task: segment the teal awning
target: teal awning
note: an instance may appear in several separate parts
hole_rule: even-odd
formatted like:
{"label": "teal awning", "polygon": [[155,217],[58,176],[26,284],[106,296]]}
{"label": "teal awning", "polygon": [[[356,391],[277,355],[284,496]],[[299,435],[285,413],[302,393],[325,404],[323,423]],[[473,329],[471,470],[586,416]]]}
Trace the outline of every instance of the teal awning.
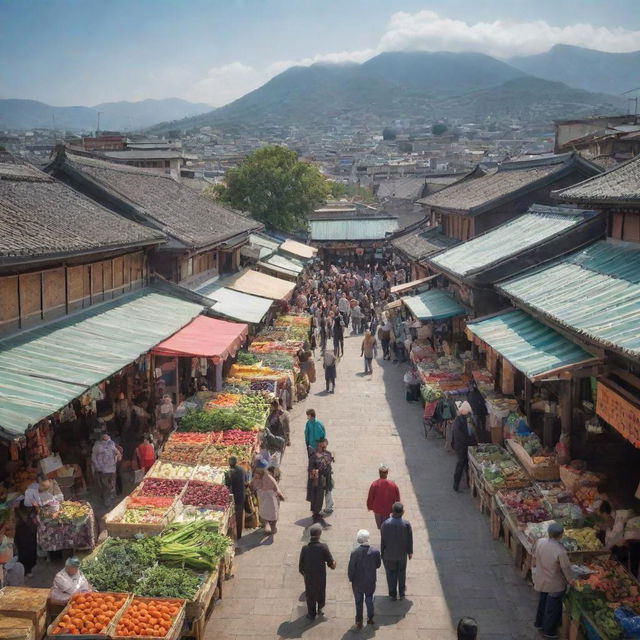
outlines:
{"label": "teal awning", "polygon": [[224,287],[220,287],[216,282],[196,290],[196,292],[216,302],[211,309],[216,314],[244,322],[256,324],[261,322],[273,304],[273,300],[267,299],[237,291]]}
{"label": "teal awning", "polygon": [[545,325],[521,310],[513,310],[482,320],[467,323],[468,330],[499,353],[517,369],[531,379],[547,372],[581,363],[595,360],[594,356],[573,343],[553,329]]}
{"label": "teal awning", "polygon": [[501,283],[497,288],[521,306],[533,310],[560,325],[606,347],[614,348],[637,358],[640,354],[640,247],[637,243],[600,241],[580,251]]}
{"label": "teal awning", "polygon": [[183,327],[203,311],[201,305],[149,289],[145,290],[102,304],[56,322],[14,337],[0,341],[0,428],[13,437],[23,434],[29,426],[56,412],[92,387],[120,370]]}
{"label": "teal awning", "polygon": [[459,316],[463,316],[467,314],[467,310],[454,299],[449,293],[439,289],[432,289],[418,295],[402,297],[402,301],[416,318],[422,320],[440,320]]}

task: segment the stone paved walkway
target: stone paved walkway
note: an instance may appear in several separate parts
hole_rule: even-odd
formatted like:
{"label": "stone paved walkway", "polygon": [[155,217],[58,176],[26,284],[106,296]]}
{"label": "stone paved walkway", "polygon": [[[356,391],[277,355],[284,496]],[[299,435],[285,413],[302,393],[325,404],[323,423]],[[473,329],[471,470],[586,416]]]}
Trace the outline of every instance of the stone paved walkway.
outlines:
{"label": "stone paved walkway", "polygon": [[[449,640],[455,638],[454,627],[460,617],[467,614],[477,619],[483,640],[527,640],[538,637],[531,628],[536,596],[530,586],[517,576],[505,546],[491,538],[487,518],[479,513],[467,489],[458,495],[451,490],[454,456],[443,451],[442,440],[424,440],[419,404],[405,402],[402,377],[407,367],[377,360],[372,376],[363,376],[359,337],[345,339],[345,356],[339,364],[336,394],[325,395],[323,378],[314,383],[309,398],[295,406],[292,415],[292,445],[284,456],[281,486],[286,498],[281,508],[278,535],[268,544],[256,530],[243,536],[243,553],[236,558],[233,578],[224,584],[224,593],[207,626],[207,640],[299,638],[320,639],[392,638],[396,640]],[[358,528],[369,528],[373,545],[380,542],[373,515],[366,510],[365,502],[369,485],[377,476],[377,466],[384,461],[390,466],[390,478],[398,483],[407,516],[414,529],[414,555],[408,566],[407,599],[393,603],[387,600],[383,568],[379,572],[376,600],[376,626],[357,633],[350,631],[355,615],[346,569]],[[303,434],[306,409],[313,407],[328,430],[329,450],[335,454],[335,511],[322,538],[330,547],[339,566],[328,577],[326,618],[311,623],[305,618],[304,587],[297,566],[300,547],[308,541],[307,529],[311,523],[309,506],[305,499],[307,459]]]}

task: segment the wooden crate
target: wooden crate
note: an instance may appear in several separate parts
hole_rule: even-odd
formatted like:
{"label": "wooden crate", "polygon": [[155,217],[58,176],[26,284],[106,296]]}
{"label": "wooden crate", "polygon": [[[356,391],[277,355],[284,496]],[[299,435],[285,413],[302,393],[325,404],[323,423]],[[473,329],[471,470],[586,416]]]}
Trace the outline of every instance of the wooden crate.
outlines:
{"label": "wooden crate", "polygon": [[25,618],[8,616],[0,613],[0,640],[36,640],[34,623],[30,620]]}
{"label": "wooden crate", "polygon": [[[134,640],[178,640],[182,634],[182,629],[185,618],[185,600],[172,598],[156,598],[135,596],[129,600],[126,606],[119,615],[117,621],[114,622],[111,632],[111,640],[126,640],[130,638]],[[131,604],[136,601],[153,602],[170,602],[174,603],[178,602],[181,604],[181,608],[172,625],[168,633],[161,638],[158,636],[119,636],[116,631],[118,622],[126,613]]]}
{"label": "wooden crate", "polygon": [[47,630],[47,635],[53,638],[61,640],[104,640],[111,637],[111,632],[118,619],[132,597],[131,594],[110,592],[99,592],[104,596],[111,595],[125,598],[124,602],[109,624],[105,627],[101,633],[93,634],[55,634],[53,631],[66,613],[75,595],[71,599],[60,613],[50,625]]}
{"label": "wooden crate", "polygon": [[0,614],[11,617],[27,619],[34,623],[35,637],[38,640],[43,637],[46,631],[47,613],[47,603],[49,595],[49,589],[43,589],[23,587],[12,587],[8,586],[0,590]]}
{"label": "wooden crate", "polygon": [[507,446],[516,457],[520,463],[531,477],[535,480],[542,481],[554,481],[560,479],[560,469],[557,463],[541,465],[534,463],[532,458],[527,452],[522,445],[510,438],[507,442]]}
{"label": "wooden crate", "polygon": [[222,596],[222,585],[221,581],[224,574],[223,561],[218,570],[210,575],[208,580],[203,584],[195,599],[187,603],[186,610],[187,630],[183,632],[183,636],[203,640],[206,624],[214,609],[216,601]]}
{"label": "wooden crate", "polygon": [[127,500],[125,497],[113,510],[106,514],[104,518],[107,531],[110,537],[128,538],[132,538],[139,534],[147,536],[156,535],[160,534],[166,527],[168,523],[172,520],[174,511],[173,507],[168,510],[166,515],[160,523],[143,523],[135,524],[125,523],[120,521],[127,507]]}

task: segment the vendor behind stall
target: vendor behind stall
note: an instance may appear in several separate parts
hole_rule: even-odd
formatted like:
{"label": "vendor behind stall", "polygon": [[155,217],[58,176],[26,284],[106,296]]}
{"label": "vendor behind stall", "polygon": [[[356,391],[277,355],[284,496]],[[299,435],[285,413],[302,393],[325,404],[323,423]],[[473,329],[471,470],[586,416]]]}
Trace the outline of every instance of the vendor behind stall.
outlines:
{"label": "vendor behind stall", "polygon": [[50,593],[50,599],[56,604],[65,604],[71,597],[77,593],[82,593],[92,591],[91,586],[80,570],[80,560],[76,557],[71,557],[66,560],[65,567],[56,574]]}
{"label": "vendor behind stall", "polygon": [[49,504],[62,502],[64,498],[57,481],[48,479],[45,475],[40,475],[37,480],[30,485],[25,492],[24,503],[25,507],[41,507]]}

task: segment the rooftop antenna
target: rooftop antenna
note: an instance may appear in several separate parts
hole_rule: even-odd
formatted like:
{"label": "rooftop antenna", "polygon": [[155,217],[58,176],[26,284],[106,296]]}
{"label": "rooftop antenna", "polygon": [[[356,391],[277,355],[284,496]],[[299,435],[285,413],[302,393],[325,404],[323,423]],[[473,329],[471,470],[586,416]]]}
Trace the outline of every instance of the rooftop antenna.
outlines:
{"label": "rooftop antenna", "polygon": [[100,116],[105,113],[101,111],[98,111],[97,114],[97,120],[96,139],[99,135],[100,127]]}
{"label": "rooftop antenna", "polygon": [[[635,104],[634,115],[636,119],[636,123],[637,125],[638,113],[638,103],[639,97],[636,93],[636,95],[632,97],[628,97],[627,100],[630,102],[635,100]],[[623,92],[621,95],[626,95],[635,92],[640,91],[640,87]]]}

